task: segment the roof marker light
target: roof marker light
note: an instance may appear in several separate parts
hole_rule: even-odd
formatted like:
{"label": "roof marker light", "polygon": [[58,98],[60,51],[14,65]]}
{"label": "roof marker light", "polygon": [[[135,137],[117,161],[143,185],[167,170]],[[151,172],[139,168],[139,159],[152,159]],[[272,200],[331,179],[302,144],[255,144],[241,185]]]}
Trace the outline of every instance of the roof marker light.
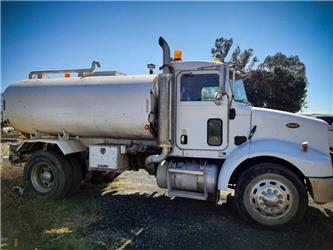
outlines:
{"label": "roof marker light", "polygon": [[182,59],[182,51],[180,50],[175,50],[174,53],[174,60],[177,61],[181,61]]}

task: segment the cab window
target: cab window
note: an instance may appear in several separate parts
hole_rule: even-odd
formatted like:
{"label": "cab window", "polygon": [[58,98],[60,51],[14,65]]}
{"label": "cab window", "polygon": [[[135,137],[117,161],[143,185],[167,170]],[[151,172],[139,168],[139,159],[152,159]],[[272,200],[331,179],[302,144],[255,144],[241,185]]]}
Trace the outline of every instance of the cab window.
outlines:
{"label": "cab window", "polygon": [[219,91],[219,74],[186,74],[181,76],[181,101],[213,101],[215,93]]}

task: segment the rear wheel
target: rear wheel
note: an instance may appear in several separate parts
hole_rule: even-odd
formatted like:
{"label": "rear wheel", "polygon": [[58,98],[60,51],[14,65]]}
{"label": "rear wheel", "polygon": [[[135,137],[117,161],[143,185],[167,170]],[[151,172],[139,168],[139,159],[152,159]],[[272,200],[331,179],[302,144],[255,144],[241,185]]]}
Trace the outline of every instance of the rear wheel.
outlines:
{"label": "rear wheel", "polygon": [[244,219],[251,223],[267,227],[277,227],[288,224],[294,221],[299,221],[304,216],[308,202],[307,192],[304,184],[297,175],[288,169],[278,164],[270,163],[262,163],[253,166],[242,174],[237,182],[236,191],[236,200],[238,210]]}
{"label": "rear wheel", "polygon": [[27,188],[31,188],[37,192],[37,193],[50,198],[58,199],[63,197],[67,195],[72,185],[72,169],[69,164],[65,157],[58,153],[51,151],[38,151],[33,154],[25,165],[24,174],[25,179]]}
{"label": "rear wheel", "polygon": [[72,176],[72,184],[68,193],[69,196],[74,194],[78,192],[79,191],[81,187],[81,183],[83,178],[83,173],[81,165],[79,159],[74,155],[67,155],[66,158],[70,164],[72,168],[73,175]]}

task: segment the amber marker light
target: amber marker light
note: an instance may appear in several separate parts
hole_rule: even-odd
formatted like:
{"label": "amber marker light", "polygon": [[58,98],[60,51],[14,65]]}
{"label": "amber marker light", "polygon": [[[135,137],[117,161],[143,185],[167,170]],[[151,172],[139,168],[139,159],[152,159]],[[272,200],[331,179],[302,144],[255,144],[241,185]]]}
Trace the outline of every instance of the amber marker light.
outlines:
{"label": "amber marker light", "polygon": [[174,53],[174,60],[177,61],[181,61],[182,59],[182,51],[180,50],[175,50]]}
{"label": "amber marker light", "polygon": [[306,152],[308,151],[309,143],[307,142],[303,142],[302,145],[302,149],[305,153]]}
{"label": "amber marker light", "polygon": [[70,78],[71,76],[71,74],[69,73],[64,73],[64,77],[66,78]]}

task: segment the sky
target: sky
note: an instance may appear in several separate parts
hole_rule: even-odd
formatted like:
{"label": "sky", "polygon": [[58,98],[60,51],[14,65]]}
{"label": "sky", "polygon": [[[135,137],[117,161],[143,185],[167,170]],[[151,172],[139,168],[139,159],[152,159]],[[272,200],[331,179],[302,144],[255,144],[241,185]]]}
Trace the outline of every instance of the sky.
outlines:
{"label": "sky", "polygon": [[27,78],[28,73],[33,70],[73,68],[89,68],[94,58],[101,62],[101,70],[115,70],[128,74],[144,74],[148,72],[146,67],[149,62],[158,66],[162,65],[162,53],[158,43],[159,36],[163,36],[168,42],[172,50],[182,49],[184,60],[211,60],[211,50],[217,37],[233,37],[234,47],[239,45],[241,49],[253,48],[256,55],[262,63],[266,56],[281,52],[287,55],[297,55],[306,64],[308,83],[307,107],[303,112],[333,113],[333,2],[1,2],[1,91],[14,82]]}

